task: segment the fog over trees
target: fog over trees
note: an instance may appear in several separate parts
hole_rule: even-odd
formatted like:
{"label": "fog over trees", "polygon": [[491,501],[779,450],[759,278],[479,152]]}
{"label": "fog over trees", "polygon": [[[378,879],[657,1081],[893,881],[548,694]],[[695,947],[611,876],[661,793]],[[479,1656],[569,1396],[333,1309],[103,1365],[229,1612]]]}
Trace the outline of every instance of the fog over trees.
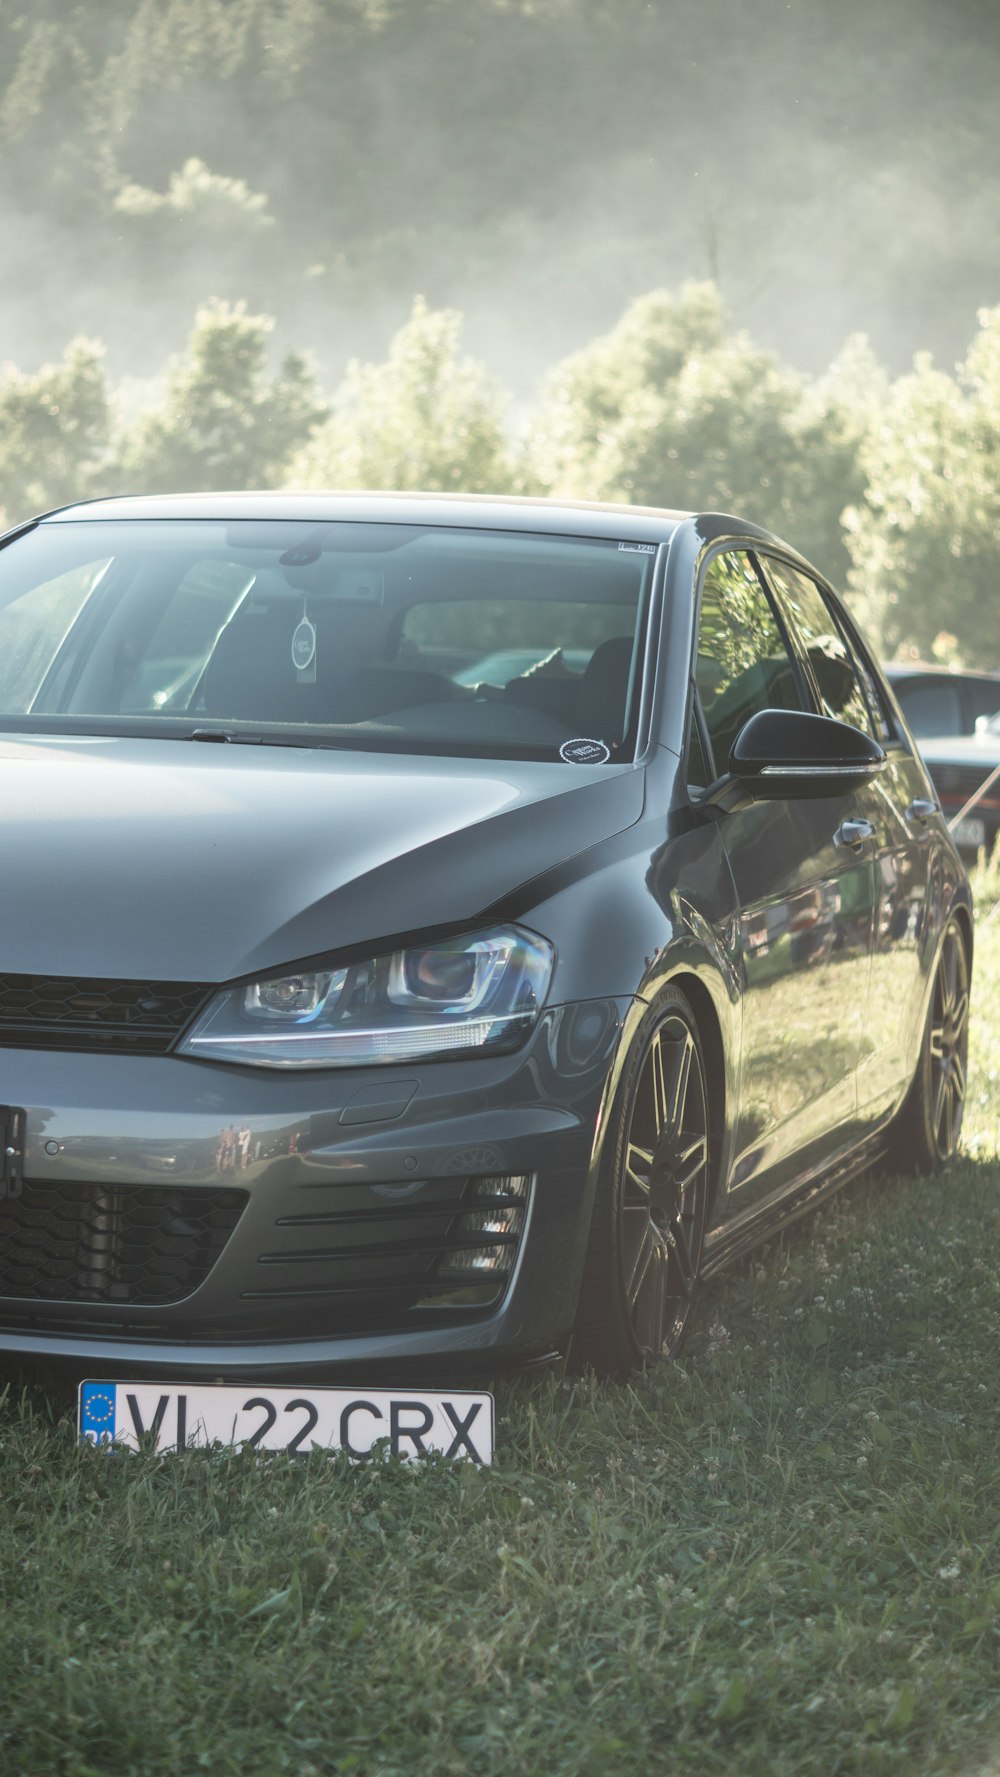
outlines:
{"label": "fog over trees", "polygon": [[776,528],[846,589],[885,647],[1000,663],[1000,605],[993,583],[1000,456],[1000,291],[996,252],[1000,14],[994,0],[840,0],[463,0],[103,0],[99,6],[15,2],[0,9],[0,148],[6,273],[0,284],[0,502],[11,523],[49,505],[106,491],[298,484],[517,491],[740,511]]}

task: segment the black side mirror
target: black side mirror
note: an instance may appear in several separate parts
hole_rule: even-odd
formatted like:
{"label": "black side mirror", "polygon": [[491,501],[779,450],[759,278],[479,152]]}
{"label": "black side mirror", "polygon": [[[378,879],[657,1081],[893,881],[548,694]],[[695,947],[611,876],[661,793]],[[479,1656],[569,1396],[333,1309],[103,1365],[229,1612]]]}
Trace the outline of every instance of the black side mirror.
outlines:
{"label": "black side mirror", "polygon": [[872,737],[841,721],[805,712],[770,709],[755,714],[737,734],[729,757],[731,781],[754,800],[844,796],[862,787],[882,770],[887,760],[884,750]]}

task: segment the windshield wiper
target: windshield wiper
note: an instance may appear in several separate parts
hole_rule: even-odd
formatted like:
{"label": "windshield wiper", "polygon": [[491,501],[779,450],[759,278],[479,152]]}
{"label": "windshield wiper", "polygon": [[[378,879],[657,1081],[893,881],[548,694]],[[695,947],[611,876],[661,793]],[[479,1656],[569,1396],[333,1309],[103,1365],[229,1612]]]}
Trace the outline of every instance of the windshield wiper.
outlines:
{"label": "windshield wiper", "polygon": [[182,738],[196,742],[223,744],[261,744],[261,737],[238,734],[230,731],[213,729],[195,729]]}
{"label": "windshield wiper", "polygon": [[351,750],[351,742],[316,737],[302,738],[278,735],[254,734],[227,730],[197,728],[180,738],[195,742],[214,744],[227,744],[282,747],[315,750],[329,747]]}

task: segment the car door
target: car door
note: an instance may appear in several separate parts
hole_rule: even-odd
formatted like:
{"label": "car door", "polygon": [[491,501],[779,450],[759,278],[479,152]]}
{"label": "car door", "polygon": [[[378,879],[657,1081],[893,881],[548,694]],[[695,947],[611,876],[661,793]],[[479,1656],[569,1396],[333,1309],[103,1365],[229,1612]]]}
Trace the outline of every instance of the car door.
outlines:
{"label": "car door", "polygon": [[[862,812],[855,797],[756,802],[722,815],[720,829],[739,905],[743,984],[742,1054],[736,1111],[735,1163],[728,1184],[742,1205],[784,1188],[835,1149],[857,1140],[857,1066],[865,1024],[874,915],[874,872],[871,854],[838,840]],[[764,708],[813,709],[812,686],[749,550],[728,549],[710,558],[703,572],[696,657],[696,718],[708,775],[726,772],[732,743],[748,718]]]}
{"label": "car door", "polygon": [[869,996],[870,1014],[865,1023],[858,1066],[859,1115],[864,1125],[874,1124],[892,1106],[914,1069],[913,1033],[920,1029],[919,1004],[923,978],[916,954],[924,928],[932,846],[924,774],[906,742],[895,733],[873,669],[829,591],[787,561],[766,555],[761,563],[783,617],[801,649],[820,711],[870,734],[886,749],[887,767],[858,794],[858,811],[870,832],[863,845],[874,866],[876,903]]}

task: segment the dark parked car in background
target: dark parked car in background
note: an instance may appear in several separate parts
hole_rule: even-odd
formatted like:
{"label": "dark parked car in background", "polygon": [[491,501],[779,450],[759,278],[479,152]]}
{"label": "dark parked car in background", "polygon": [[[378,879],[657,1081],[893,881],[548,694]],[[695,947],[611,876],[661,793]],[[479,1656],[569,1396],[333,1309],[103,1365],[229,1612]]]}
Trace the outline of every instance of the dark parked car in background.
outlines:
{"label": "dark parked car in background", "polygon": [[[954,821],[1000,761],[1000,673],[960,671],[918,663],[891,663],[883,669],[922,755],[948,820]],[[992,849],[1000,824],[1000,782],[963,815],[952,833],[961,855],[974,860],[981,848]]]}
{"label": "dark parked car in background", "polygon": [[918,738],[973,734],[979,719],[1000,713],[1000,673],[962,671],[921,663],[890,663],[883,668],[912,733]]}
{"label": "dark parked car in background", "polygon": [[980,716],[974,734],[954,737],[930,737],[920,742],[920,751],[939,797],[946,818],[952,822],[971,801],[971,806],[954,827],[953,838],[963,855],[974,859],[982,847],[991,853],[1000,832],[1000,778],[996,779],[982,797],[976,794],[1000,766],[1000,716],[986,717]]}
{"label": "dark parked car in background", "polygon": [[487,1370],[559,1354],[620,1374],[679,1347],[698,1281],[872,1162],[937,1169],[955,1153],[964,1105],[972,929],[968,881],[884,679],[832,590],[792,549],[737,517],[510,500],[281,494],[110,501],[65,509],[12,533],[0,546],[0,778],[3,814],[0,941],[0,1348],[155,1374],[262,1378]]}

